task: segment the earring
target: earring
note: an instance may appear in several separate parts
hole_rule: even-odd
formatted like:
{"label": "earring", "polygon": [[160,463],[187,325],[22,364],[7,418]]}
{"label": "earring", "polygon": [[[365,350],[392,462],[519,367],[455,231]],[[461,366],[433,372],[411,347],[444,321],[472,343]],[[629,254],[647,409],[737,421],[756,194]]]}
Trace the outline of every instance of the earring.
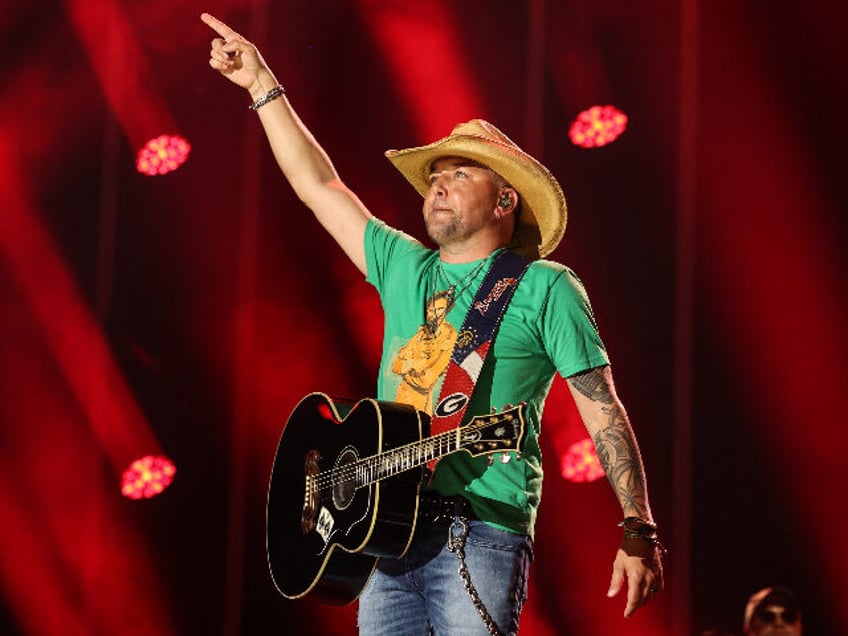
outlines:
{"label": "earring", "polygon": [[503,208],[509,208],[511,205],[511,199],[509,195],[507,194],[503,194],[500,199],[499,202],[499,206]]}

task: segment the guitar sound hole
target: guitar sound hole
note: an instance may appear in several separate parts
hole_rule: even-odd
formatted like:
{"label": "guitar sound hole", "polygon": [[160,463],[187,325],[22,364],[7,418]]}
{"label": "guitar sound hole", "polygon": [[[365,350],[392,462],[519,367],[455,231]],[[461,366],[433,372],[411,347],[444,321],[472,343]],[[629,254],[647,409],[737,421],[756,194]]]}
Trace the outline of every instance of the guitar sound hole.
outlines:
{"label": "guitar sound hole", "polygon": [[354,498],[356,489],[356,482],[353,464],[358,460],[358,456],[354,448],[348,447],[340,453],[337,460],[333,478],[333,486],[332,490],[333,504],[337,510],[342,510],[348,507]]}

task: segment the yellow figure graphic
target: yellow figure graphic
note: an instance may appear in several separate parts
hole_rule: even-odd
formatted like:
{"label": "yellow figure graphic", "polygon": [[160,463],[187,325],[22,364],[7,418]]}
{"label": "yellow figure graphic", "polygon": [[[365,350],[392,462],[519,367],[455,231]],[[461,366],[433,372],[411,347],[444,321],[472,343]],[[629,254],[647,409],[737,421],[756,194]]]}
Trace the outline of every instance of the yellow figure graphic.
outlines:
{"label": "yellow figure graphic", "polygon": [[428,413],[432,413],[434,388],[439,378],[447,368],[453,348],[457,338],[457,331],[450,323],[446,322],[446,317],[453,304],[453,294],[448,291],[441,291],[428,298],[426,309],[426,321],[398,352],[392,366],[392,371],[403,378],[396,395],[396,401],[408,404]]}

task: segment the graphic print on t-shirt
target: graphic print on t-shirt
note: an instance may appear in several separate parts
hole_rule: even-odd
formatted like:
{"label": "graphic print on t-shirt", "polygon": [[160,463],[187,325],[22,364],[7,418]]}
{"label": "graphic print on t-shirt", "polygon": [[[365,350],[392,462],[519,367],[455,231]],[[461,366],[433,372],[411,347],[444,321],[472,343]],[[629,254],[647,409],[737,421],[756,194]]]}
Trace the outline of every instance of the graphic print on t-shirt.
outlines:
{"label": "graphic print on t-shirt", "polygon": [[402,378],[394,400],[413,406],[432,415],[434,394],[439,379],[446,371],[457,336],[457,330],[445,319],[453,304],[452,295],[448,292],[437,292],[428,298],[426,305],[426,319],[413,336],[399,350],[392,364],[392,371]]}

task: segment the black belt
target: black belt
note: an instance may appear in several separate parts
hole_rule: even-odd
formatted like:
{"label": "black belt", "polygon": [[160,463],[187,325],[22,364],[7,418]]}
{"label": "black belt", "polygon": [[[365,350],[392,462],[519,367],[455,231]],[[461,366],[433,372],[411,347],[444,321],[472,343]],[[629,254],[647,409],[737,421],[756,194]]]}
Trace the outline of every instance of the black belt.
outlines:
{"label": "black belt", "polygon": [[456,515],[469,519],[477,519],[470,502],[461,496],[451,496],[447,497],[427,492],[419,496],[418,519],[434,523],[441,522],[450,523]]}

